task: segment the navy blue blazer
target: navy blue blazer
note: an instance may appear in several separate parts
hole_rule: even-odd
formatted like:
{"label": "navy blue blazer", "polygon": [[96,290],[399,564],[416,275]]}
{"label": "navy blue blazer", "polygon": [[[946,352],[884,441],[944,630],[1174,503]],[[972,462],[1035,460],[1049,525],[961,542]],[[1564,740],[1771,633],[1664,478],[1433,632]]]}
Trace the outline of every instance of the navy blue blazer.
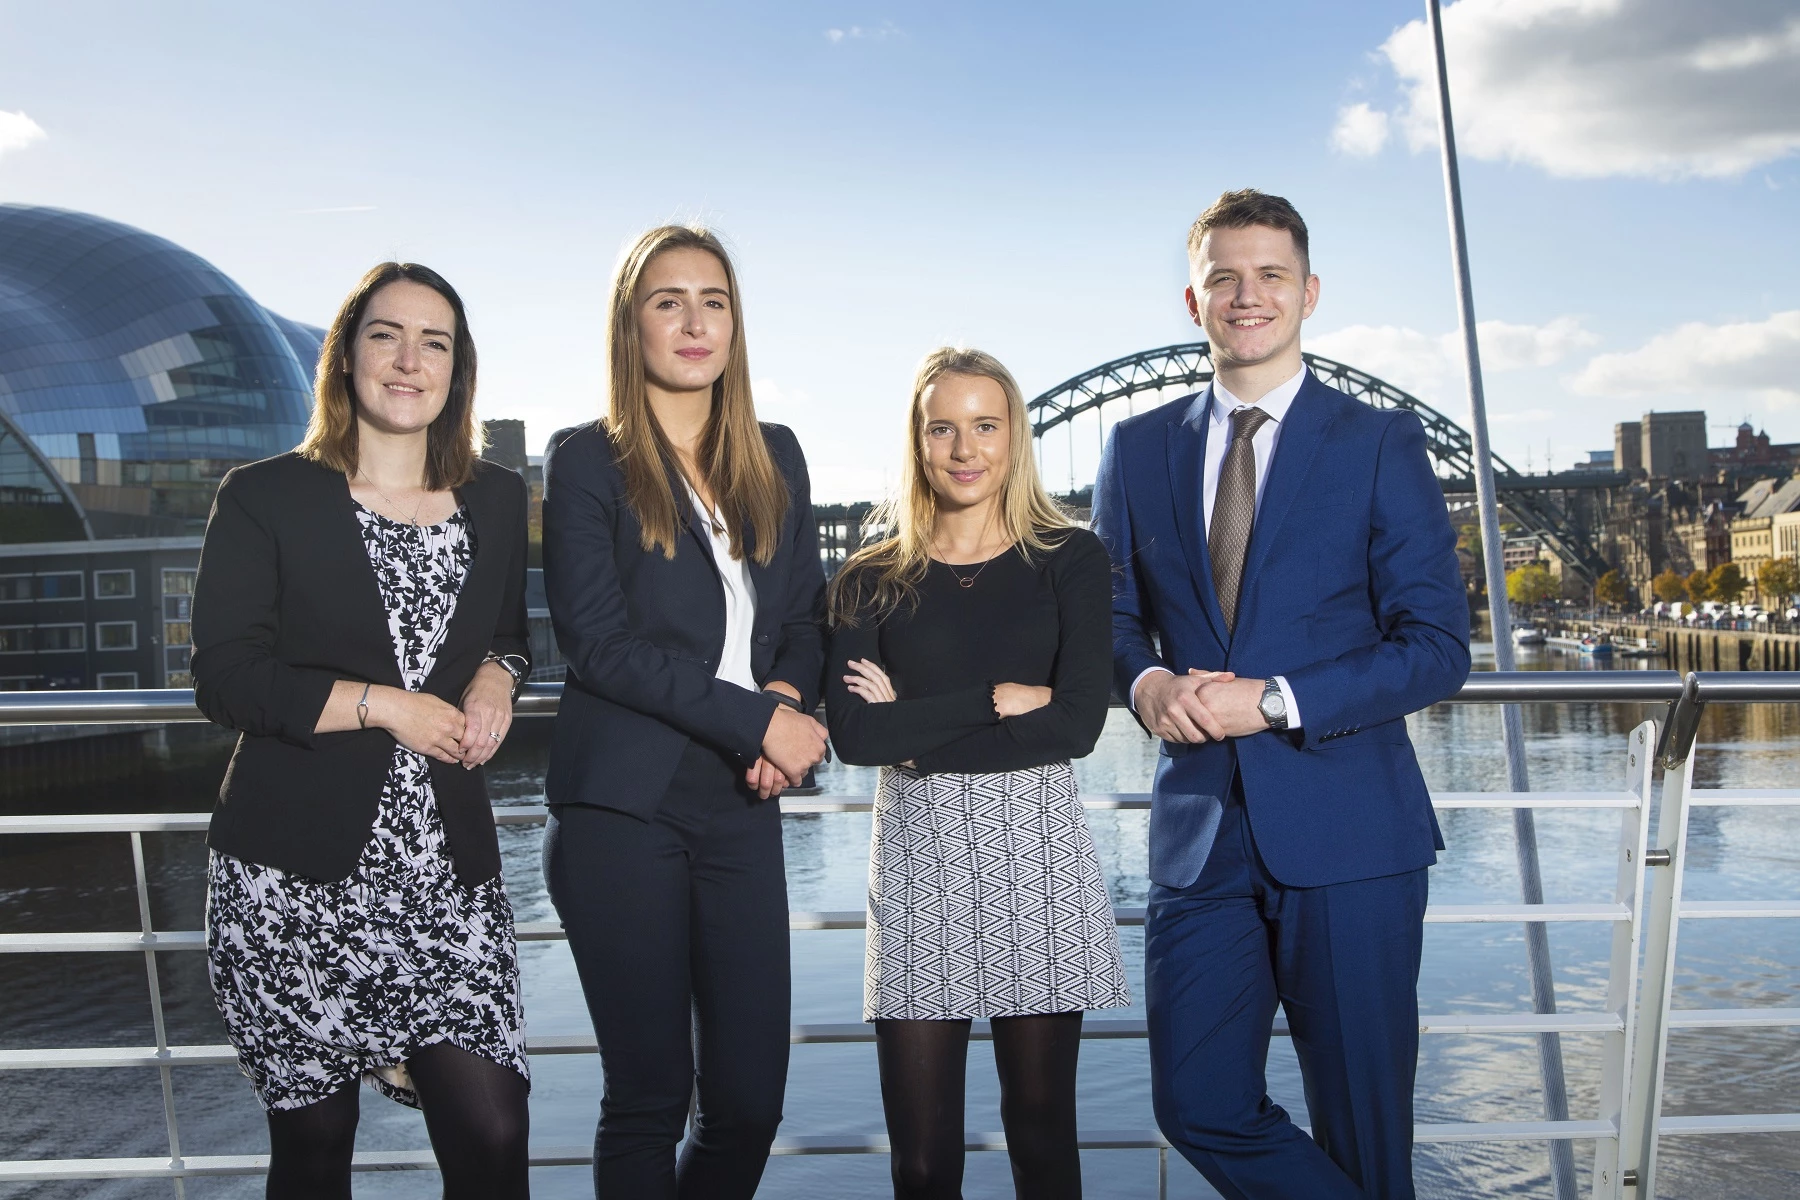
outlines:
{"label": "navy blue blazer", "polygon": [[[568,670],[555,728],[545,793],[550,804],[585,804],[615,809],[648,819],[655,813],[689,741],[695,738],[748,764],[760,756],[762,740],[777,703],[772,697],[715,678],[725,637],[725,592],[705,527],[692,512],[673,559],[641,548],[641,526],[625,497],[624,477],[607,432],[597,422],[554,434],[544,468],[543,566],[554,633]],[[784,426],[763,424],[763,435],[789,489],[790,502],[774,557],[767,566],[748,560],[757,603],[752,633],[752,673],[759,686],[780,679],[798,689],[809,712],[819,702],[825,659],[822,636],[825,586],[805,459],[795,436]],[[678,498],[686,488],[673,476]]]}
{"label": "navy blue blazer", "polygon": [[1419,420],[1411,412],[1375,409],[1319,382],[1309,371],[1281,429],[1248,549],[1235,635],[1228,633],[1216,600],[1203,515],[1202,473],[1212,388],[1118,423],[1105,449],[1095,488],[1094,524],[1115,566],[1113,623],[1115,684],[1122,699],[1143,669],[1228,669],[1243,677],[1286,676],[1304,727],[1197,745],[1163,743],[1154,793],[1150,840],[1151,879],[1168,887],[1187,887],[1199,876],[1234,772],[1240,780],[1256,844],[1272,875],[1288,886],[1314,886],[1393,874],[1430,865],[1443,844],[1403,718],[1457,692],[1469,671],[1469,616],[1451,526]]}

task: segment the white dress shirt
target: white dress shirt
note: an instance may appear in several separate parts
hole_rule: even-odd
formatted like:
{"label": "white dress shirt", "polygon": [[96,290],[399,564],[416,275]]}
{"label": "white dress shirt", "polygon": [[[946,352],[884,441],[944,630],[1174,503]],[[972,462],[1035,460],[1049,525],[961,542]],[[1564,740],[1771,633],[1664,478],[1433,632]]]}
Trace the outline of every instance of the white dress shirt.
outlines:
{"label": "white dress shirt", "polygon": [[722,518],[714,511],[709,510],[690,486],[689,491],[696,509],[707,524],[714,561],[723,582],[726,613],[725,639],[715,677],[753,691],[758,691],[751,666],[752,632],[756,607],[756,593],[745,560],[732,558],[729,533]]}
{"label": "white dress shirt", "polygon": [[[1249,405],[1235,397],[1215,379],[1212,384],[1213,401],[1210,407],[1209,426],[1202,466],[1203,511],[1206,528],[1210,531],[1222,464],[1232,438],[1231,418],[1239,409],[1256,406],[1270,416],[1252,437],[1256,469],[1256,504],[1259,511],[1270,467],[1287,413],[1308,372],[1304,364],[1299,372],[1266,394],[1254,405]],[[1275,676],[1285,705],[1289,729],[1299,729],[1301,723],[1296,703],[1285,677]],[[1131,699],[1134,711],[1137,686],[1152,671],[1168,671],[1162,667],[1151,667],[1142,672],[1132,684]]]}

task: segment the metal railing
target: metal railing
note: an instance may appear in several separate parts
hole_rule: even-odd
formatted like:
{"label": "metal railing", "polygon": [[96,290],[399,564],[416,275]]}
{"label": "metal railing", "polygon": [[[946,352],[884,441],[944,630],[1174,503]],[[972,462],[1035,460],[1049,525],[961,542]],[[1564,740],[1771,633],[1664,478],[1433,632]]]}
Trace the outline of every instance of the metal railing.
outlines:
{"label": "metal railing", "polygon": [[[1616,702],[1669,705],[1664,722],[1644,721],[1626,736],[1619,790],[1606,792],[1443,792],[1432,796],[1437,809],[1614,810],[1620,814],[1613,898],[1605,902],[1429,905],[1426,923],[1599,922],[1613,930],[1604,1007],[1570,1012],[1458,1013],[1420,1016],[1421,1034],[1531,1036],[1549,1033],[1601,1034],[1601,1085],[1597,1112],[1584,1119],[1419,1124],[1419,1142],[1592,1141],[1594,1200],[1644,1200],[1655,1195],[1657,1144],[1662,1136],[1800,1131],[1800,1112],[1664,1117],[1660,1105],[1670,1030],[1800,1027],[1800,1008],[1678,1009],[1672,1006],[1676,943],[1681,919],[1800,917],[1800,900],[1683,902],[1682,887],[1689,813],[1698,806],[1800,806],[1800,789],[1772,791],[1695,790],[1692,748],[1706,703],[1800,702],[1800,679],[1785,673],[1632,672],[1477,673],[1453,700],[1459,703]],[[169,1151],[166,1157],[0,1161],[0,1182],[164,1177],[181,1197],[185,1178],[262,1173],[266,1155],[183,1155],[171,1072],[186,1066],[235,1064],[235,1052],[227,1045],[171,1045],[165,1031],[156,956],[205,949],[203,931],[154,929],[142,845],[143,833],[204,833],[208,813],[0,817],[0,834],[117,833],[131,839],[140,928],[133,930],[50,933],[0,933],[0,953],[140,953],[145,957],[154,1046],[0,1050],[0,1070],[154,1067],[160,1073]],[[0,725],[202,722],[189,691],[0,693]],[[793,1135],[777,1139],[775,1154],[887,1153],[885,1136]],[[1166,1194],[1168,1144],[1155,1129],[1082,1131],[1082,1149],[1152,1149],[1159,1153],[1159,1194]],[[873,1042],[872,1028],[860,1022],[794,1025],[794,1044]],[[434,1168],[430,1150],[359,1152],[357,1170]],[[785,815],[870,811],[868,797],[783,799]],[[793,930],[862,929],[863,911],[792,912]],[[532,1055],[597,1053],[592,1035],[529,1036]],[[1083,1022],[1086,1039],[1145,1038],[1142,1020],[1097,1019]],[[522,716],[554,714],[561,686],[528,685],[516,708]],[[591,1163],[592,1147],[535,1147],[530,1159],[536,1167]],[[1145,809],[1145,794],[1086,794],[1089,809]],[[501,825],[540,823],[548,812],[542,805],[496,808]],[[560,940],[565,935],[555,922],[521,922],[520,941]],[[1660,847],[1648,846],[1654,767],[1665,771],[1657,817]],[[1000,1133],[970,1133],[969,1150],[1004,1150]],[[1142,924],[1143,909],[1116,908],[1119,925]],[[986,1023],[975,1022],[974,1037],[989,1037]],[[1276,1018],[1274,1032],[1286,1036],[1286,1020]]]}

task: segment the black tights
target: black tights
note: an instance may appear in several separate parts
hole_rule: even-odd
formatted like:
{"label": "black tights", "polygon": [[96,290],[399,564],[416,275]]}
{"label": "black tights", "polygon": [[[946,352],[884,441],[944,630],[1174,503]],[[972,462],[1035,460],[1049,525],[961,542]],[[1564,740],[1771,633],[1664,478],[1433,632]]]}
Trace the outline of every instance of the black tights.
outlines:
{"label": "black tights", "polygon": [[[421,1102],[428,1134],[443,1177],[444,1200],[524,1200],[528,1195],[528,1084],[516,1071],[442,1042],[418,1052],[405,1063]],[[351,1196],[351,1163],[359,1114],[359,1084],[354,1084],[303,1108],[268,1112],[271,1152],[266,1195],[269,1200],[348,1200]]]}
{"label": "black tights", "polygon": [[[963,1171],[965,1067],[970,1027],[969,1020],[878,1020],[876,1026],[882,1094],[892,1150],[892,1174],[896,1200],[960,1200]],[[996,1018],[991,1023],[1001,1091],[1001,1112],[1017,1197],[1021,1200],[1079,1200],[1081,1187],[1076,1128],[1076,1075],[1082,1012]]]}

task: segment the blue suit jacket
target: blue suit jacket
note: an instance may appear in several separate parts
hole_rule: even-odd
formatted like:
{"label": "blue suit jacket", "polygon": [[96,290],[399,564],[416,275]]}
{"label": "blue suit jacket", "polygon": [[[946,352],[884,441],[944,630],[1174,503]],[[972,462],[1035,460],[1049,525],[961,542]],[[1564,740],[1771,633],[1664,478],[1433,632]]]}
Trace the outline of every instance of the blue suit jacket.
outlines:
{"label": "blue suit jacket", "polygon": [[1192,746],[1164,743],[1159,759],[1150,832],[1151,880],[1175,888],[1190,886],[1204,865],[1235,770],[1240,780],[1256,844],[1270,872],[1285,885],[1307,887],[1387,875],[1431,865],[1443,845],[1403,717],[1457,692],[1470,670],[1468,608],[1441,489],[1429,462],[1422,423],[1410,412],[1374,409],[1319,382],[1308,373],[1281,429],[1248,549],[1235,635],[1228,633],[1215,596],[1203,512],[1202,467],[1212,388],[1118,423],[1108,441],[1094,491],[1094,525],[1115,563],[1114,650],[1116,690],[1128,701],[1131,683],[1148,667],[1230,669],[1242,677],[1286,676],[1305,728]]}

